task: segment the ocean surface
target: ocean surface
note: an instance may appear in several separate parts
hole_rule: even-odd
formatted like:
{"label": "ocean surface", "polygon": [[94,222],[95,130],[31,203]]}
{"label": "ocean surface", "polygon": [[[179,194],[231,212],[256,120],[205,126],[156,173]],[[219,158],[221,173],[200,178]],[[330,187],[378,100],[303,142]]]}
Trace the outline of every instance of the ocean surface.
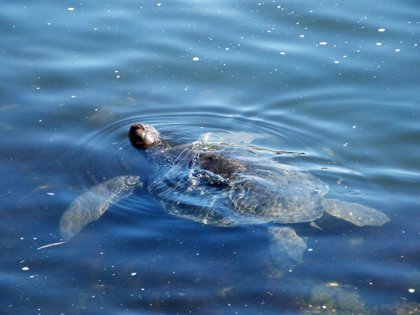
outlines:
{"label": "ocean surface", "polygon": [[[420,315],[420,2],[416,0],[394,1],[239,1],[137,1],[28,1],[2,0],[0,16],[0,96],[0,314],[397,314],[398,310]],[[110,206],[106,213],[63,245],[36,250],[41,246],[60,241],[59,219],[74,199],[93,186],[117,176],[134,174],[146,179],[150,173],[150,162],[127,141],[128,126],[138,121],[154,125],[171,144],[188,144],[209,132],[239,132],[261,136],[251,144],[269,152],[286,151],[290,154],[275,154],[270,158],[312,174],[330,186],[328,196],[378,209],[391,219],[381,227],[359,227],[325,214],[312,226],[306,223],[290,225],[307,244],[302,262],[287,270],[273,264],[267,231],[274,223],[231,227],[209,226],[169,214],[153,195],[141,191]]]}

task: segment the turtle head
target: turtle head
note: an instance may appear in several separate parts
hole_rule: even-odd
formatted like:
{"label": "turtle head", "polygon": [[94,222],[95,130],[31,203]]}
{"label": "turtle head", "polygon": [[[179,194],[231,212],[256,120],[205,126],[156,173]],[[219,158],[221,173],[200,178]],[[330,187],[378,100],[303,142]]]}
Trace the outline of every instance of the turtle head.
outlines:
{"label": "turtle head", "polygon": [[161,143],[161,138],[160,134],[153,126],[139,123],[134,123],[136,124],[131,125],[128,135],[130,141],[133,146],[139,149],[146,149],[151,147],[156,144]]}

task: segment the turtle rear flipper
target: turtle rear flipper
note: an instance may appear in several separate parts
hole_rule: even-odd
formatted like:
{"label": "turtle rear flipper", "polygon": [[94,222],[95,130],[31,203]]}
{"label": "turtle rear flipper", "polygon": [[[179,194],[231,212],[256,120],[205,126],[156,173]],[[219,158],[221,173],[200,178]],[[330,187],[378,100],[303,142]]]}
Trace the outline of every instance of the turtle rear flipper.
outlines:
{"label": "turtle rear flipper", "polygon": [[305,242],[293,229],[289,227],[279,226],[269,227],[269,232],[271,239],[270,252],[273,263],[282,269],[287,270],[292,268],[296,265],[302,262],[303,258],[303,254],[307,247]]}
{"label": "turtle rear flipper", "polygon": [[390,220],[389,217],[380,211],[360,204],[347,202],[335,199],[324,198],[323,205],[325,211],[331,215],[337,218],[345,220],[358,226],[381,226]]}

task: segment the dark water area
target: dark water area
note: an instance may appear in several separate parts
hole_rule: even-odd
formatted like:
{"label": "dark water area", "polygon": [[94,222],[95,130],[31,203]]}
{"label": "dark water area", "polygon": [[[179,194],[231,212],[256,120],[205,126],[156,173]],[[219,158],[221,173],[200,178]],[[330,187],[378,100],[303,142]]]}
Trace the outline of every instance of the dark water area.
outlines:
{"label": "dark water area", "polygon": [[[0,16],[2,79],[0,83],[0,253],[0,314],[309,314],[314,313],[393,314],[402,309],[419,313],[420,293],[420,3],[416,1],[253,1],[93,1],[87,2],[3,1]],[[276,155],[271,158],[311,173],[329,185],[331,197],[366,205],[383,211],[391,221],[380,227],[359,227],[327,215],[316,221],[320,229],[301,223],[292,227],[308,244],[301,263],[290,270],[279,270],[271,261],[267,229],[274,224],[247,225],[229,228],[205,225],[168,214],[152,195],[140,192],[111,206],[107,212],[64,245],[38,250],[40,246],[60,240],[58,226],[61,215],[77,196],[98,183],[116,176],[134,174],[146,179],[150,169],[143,153],[133,149],[127,138],[128,127],[137,120],[152,124],[173,144],[191,143],[207,132],[235,131],[265,135],[253,143],[263,148],[303,153]]]}

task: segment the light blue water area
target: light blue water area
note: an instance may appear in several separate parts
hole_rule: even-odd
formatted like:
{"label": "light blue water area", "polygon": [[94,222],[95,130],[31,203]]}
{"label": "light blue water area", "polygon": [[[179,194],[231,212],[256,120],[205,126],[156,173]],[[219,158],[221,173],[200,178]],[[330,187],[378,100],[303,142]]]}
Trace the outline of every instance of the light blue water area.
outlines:
{"label": "light blue water area", "polygon": [[[0,250],[0,314],[137,314],[141,313],[280,314],[344,311],[349,303],[352,313],[391,311],[419,308],[420,276],[420,121],[420,13],[418,1],[175,1],[3,1],[0,16],[0,62],[2,77],[0,81]],[[373,207],[385,213],[391,221],[380,227],[358,227],[327,215],[317,221],[318,229],[302,223],[292,226],[307,244],[302,263],[287,271],[274,265],[267,230],[275,224],[250,225],[228,228],[209,226],[170,215],[154,196],[142,190],[115,205],[66,244],[37,251],[37,247],[60,240],[58,222],[69,204],[80,194],[104,180],[133,173],[146,180],[152,168],[144,153],[134,150],[127,138],[128,127],[137,120],[154,125],[171,144],[188,144],[208,132],[237,131],[261,136],[252,143],[271,159],[311,173],[329,185],[328,196]],[[328,290],[328,301],[316,300],[319,290]],[[294,152],[275,155],[269,150]]]}

